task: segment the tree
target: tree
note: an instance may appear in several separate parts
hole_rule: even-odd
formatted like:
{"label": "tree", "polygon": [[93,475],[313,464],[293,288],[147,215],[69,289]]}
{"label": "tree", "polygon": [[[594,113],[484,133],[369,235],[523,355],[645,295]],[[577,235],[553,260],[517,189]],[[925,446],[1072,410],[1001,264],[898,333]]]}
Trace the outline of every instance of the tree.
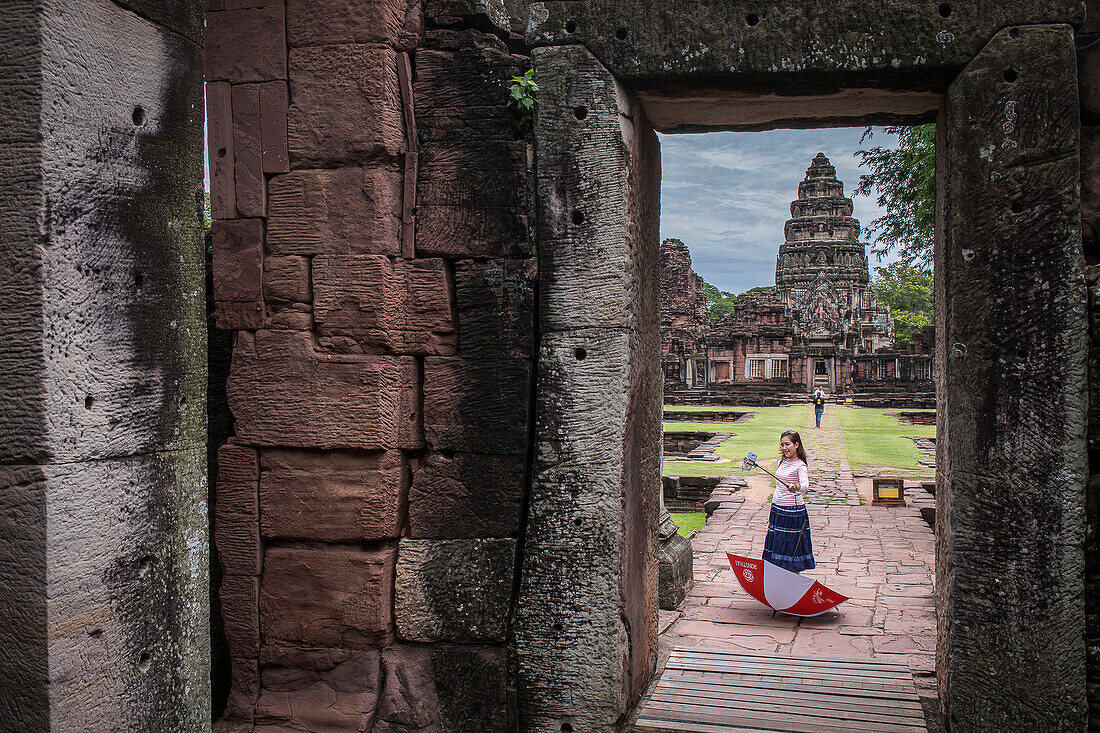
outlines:
{"label": "tree", "polygon": [[912,266],[902,262],[896,262],[885,266],[875,268],[875,277],[871,285],[879,296],[880,302],[890,307],[895,326],[895,347],[903,348],[923,326],[932,323],[934,298],[932,272],[922,267]]}
{"label": "tree", "polygon": [[[868,235],[874,235],[870,245],[871,252],[880,258],[896,249],[904,264],[930,270],[932,259],[935,213],[935,124],[928,124],[912,127],[887,127],[885,132],[899,136],[896,149],[876,147],[855,152],[862,166],[869,167],[871,174],[861,175],[855,194],[871,195],[872,190],[877,191],[877,203],[886,210],[886,214],[872,221],[866,230]],[[861,144],[873,137],[872,129],[868,128],[861,138]]]}
{"label": "tree", "polygon": [[703,280],[703,285],[705,300],[708,310],[710,316],[711,324],[716,324],[721,317],[733,311],[733,306],[737,296],[731,293],[721,290]]}

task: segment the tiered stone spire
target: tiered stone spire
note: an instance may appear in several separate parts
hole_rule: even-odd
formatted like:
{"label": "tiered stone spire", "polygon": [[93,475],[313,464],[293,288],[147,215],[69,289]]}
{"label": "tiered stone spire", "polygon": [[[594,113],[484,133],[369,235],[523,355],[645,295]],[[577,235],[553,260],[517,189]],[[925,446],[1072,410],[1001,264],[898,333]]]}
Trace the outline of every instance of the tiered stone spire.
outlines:
{"label": "tiered stone spire", "polygon": [[804,180],[798,185],[798,198],[791,203],[791,218],[785,224],[785,242],[780,246],[776,270],[776,285],[781,289],[806,286],[821,278],[837,284],[845,282],[868,283],[868,266],[864,246],[858,242],[860,223],[852,217],[853,201],[844,196],[843,183],[837,179],[835,168],[823,153],[818,153],[812,161]]}

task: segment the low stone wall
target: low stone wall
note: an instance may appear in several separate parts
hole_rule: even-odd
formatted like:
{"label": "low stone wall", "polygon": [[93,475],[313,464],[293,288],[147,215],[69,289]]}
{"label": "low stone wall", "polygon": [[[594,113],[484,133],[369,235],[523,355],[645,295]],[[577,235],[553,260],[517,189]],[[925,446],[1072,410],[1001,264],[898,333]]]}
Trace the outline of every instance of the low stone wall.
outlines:
{"label": "low stone wall", "polygon": [[936,412],[923,412],[901,411],[894,415],[904,424],[936,426]]}
{"label": "low stone wall", "polygon": [[728,423],[737,422],[754,413],[744,412],[713,410],[673,411],[665,410],[663,414],[663,420],[673,422],[711,422]]}
{"label": "low stone wall", "polygon": [[696,431],[665,431],[664,436],[664,456],[686,456],[696,449],[702,444],[714,437],[716,433]]}

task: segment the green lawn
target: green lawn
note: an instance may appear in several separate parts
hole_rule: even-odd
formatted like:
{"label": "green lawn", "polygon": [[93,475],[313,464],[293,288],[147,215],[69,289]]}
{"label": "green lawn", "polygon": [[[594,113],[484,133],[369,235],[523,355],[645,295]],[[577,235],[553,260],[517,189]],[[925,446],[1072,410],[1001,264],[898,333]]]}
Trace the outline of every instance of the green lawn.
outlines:
{"label": "green lawn", "polygon": [[760,464],[772,470],[778,463],[778,444],[781,431],[790,428],[799,431],[804,441],[806,449],[812,454],[815,444],[812,428],[803,427],[807,420],[812,425],[813,416],[812,407],[807,404],[781,407],[751,407],[754,416],[743,421],[724,425],[671,422],[664,423],[664,431],[690,431],[731,432],[735,435],[720,446],[716,452],[719,456],[735,460],[735,464],[718,464],[703,462],[666,461],[664,465],[665,475],[727,475],[740,471],[740,463],[749,451],[756,453]]}
{"label": "green lawn", "polygon": [[704,526],[706,519],[706,514],[702,512],[697,513],[671,513],[672,519],[676,522],[679,527],[678,533],[685,537]]}
{"label": "green lawn", "polygon": [[[664,422],[664,431],[683,431],[732,432],[734,436],[722,444],[716,451],[719,456],[732,459],[736,463],[723,463],[668,461],[664,463],[664,475],[729,475],[740,471],[740,463],[748,452],[758,453],[760,465],[773,470],[778,462],[778,445],[780,433],[789,428],[799,431],[811,459],[819,449],[814,428],[812,407],[808,404],[779,407],[729,408],[750,411],[755,415],[742,422],[721,425],[702,423]],[[895,410],[829,405],[826,410],[840,425],[851,468],[857,470],[869,466],[884,466],[899,474],[915,477],[931,476],[935,471],[916,462],[925,457],[913,441],[904,436],[935,436],[935,426],[901,425],[897,419],[886,414]],[[889,470],[875,469],[880,473],[891,473]]]}
{"label": "green lawn", "polygon": [[876,469],[878,473],[892,473],[914,477],[933,477],[934,469],[919,465],[917,461],[926,458],[924,454],[908,436],[936,437],[935,426],[901,425],[897,419],[886,414],[897,410],[843,407],[835,407],[835,415],[840,426],[851,469],[859,470],[868,466],[889,467],[890,471]]}
{"label": "green lawn", "polygon": [[709,406],[687,405],[665,405],[663,410],[670,411],[685,411],[730,412],[753,412],[760,408],[735,406]]}

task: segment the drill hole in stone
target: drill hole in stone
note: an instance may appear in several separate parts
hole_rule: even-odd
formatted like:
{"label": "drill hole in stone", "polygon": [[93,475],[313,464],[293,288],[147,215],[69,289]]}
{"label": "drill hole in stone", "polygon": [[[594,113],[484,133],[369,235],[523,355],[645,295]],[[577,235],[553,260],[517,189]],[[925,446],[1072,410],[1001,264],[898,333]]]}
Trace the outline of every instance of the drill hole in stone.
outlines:
{"label": "drill hole in stone", "polygon": [[563,631],[564,627],[563,624],[559,623],[556,623],[552,624],[552,629],[556,631]]}
{"label": "drill hole in stone", "polygon": [[1014,200],[1010,206],[1010,210],[1015,214],[1021,214],[1025,208],[1024,203],[1020,200]]}
{"label": "drill hole in stone", "polygon": [[141,654],[139,659],[139,663],[138,665],[142,672],[147,672],[151,667],[151,657],[150,653],[146,651]]}
{"label": "drill hole in stone", "polygon": [[579,347],[574,350],[575,359],[579,360],[584,360],[587,354],[585,349]]}
{"label": "drill hole in stone", "polygon": [[139,561],[138,566],[139,577],[144,577],[148,575],[152,568],[155,559],[151,556],[145,556]]}
{"label": "drill hole in stone", "polygon": [[619,27],[615,32],[615,37],[617,40],[624,41],[628,37],[629,33],[628,28]]}
{"label": "drill hole in stone", "polygon": [[578,518],[574,520],[574,524],[578,527],[582,526],[582,520]]}
{"label": "drill hole in stone", "polygon": [[1018,38],[1019,34],[1019,29],[1017,28],[1013,28],[1009,30],[1009,36],[1012,38]]}
{"label": "drill hole in stone", "polygon": [[217,157],[222,158],[226,156],[227,152],[226,148],[219,148],[217,151]]}
{"label": "drill hole in stone", "polygon": [[145,123],[146,115],[144,110],[141,106],[137,106],[133,109],[132,116],[132,121],[135,126],[141,126]]}
{"label": "drill hole in stone", "polygon": [[581,120],[585,119],[587,117],[588,111],[586,107],[582,105],[574,108],[574,112],[576,119]]}
{"label": "drill hole in stone", "polygon": [[1005,70],[1003,77],[1006,82],[1011,83],[1015,82],[1018,77],[1018,73],[1015,69],[1009,68]]}
{"label": "drill hole in stone", "polygon": [[564,26],[565,31],[570,34],[575,33],[577,29],[577,23],[573,20],[567,20]]}
{"label": "drill hole in stone", "polygon": [[103,632],[102,628],[96,628],[88,632],[88,635],[93,638],[99,638],[102,636]]}
{"label": "drill hole in stone", "polygon": [[86,410],[91,410],[94,403],[94,398],[90,395],[86,395],[84,402],[84,406]]}
{"label": "drill hole in stone", "polygon": [[745,20],[746,24],[750,27],[754,27],[758,24],[760,19],[758,15],[754,13],[750,13],[745,16]]}
{"label": "drill hole in stone", "polygon": [[574,729],[572,725],[568,723],[562,723],[560,729],[564,733],[572,733]]}
{"label": "drill hole in stone", "polygon": [[583,224],[585,220],[585,216],[583,212],[579,210],[574,210],[572,213],[572,220],[573,224],[578,225]]}
{"label": "drill hole in stone", "polygon": [[944,18],[950,17],[952,10],[951,6],[946,3],[941,3],[938,8],[939,15]]}

